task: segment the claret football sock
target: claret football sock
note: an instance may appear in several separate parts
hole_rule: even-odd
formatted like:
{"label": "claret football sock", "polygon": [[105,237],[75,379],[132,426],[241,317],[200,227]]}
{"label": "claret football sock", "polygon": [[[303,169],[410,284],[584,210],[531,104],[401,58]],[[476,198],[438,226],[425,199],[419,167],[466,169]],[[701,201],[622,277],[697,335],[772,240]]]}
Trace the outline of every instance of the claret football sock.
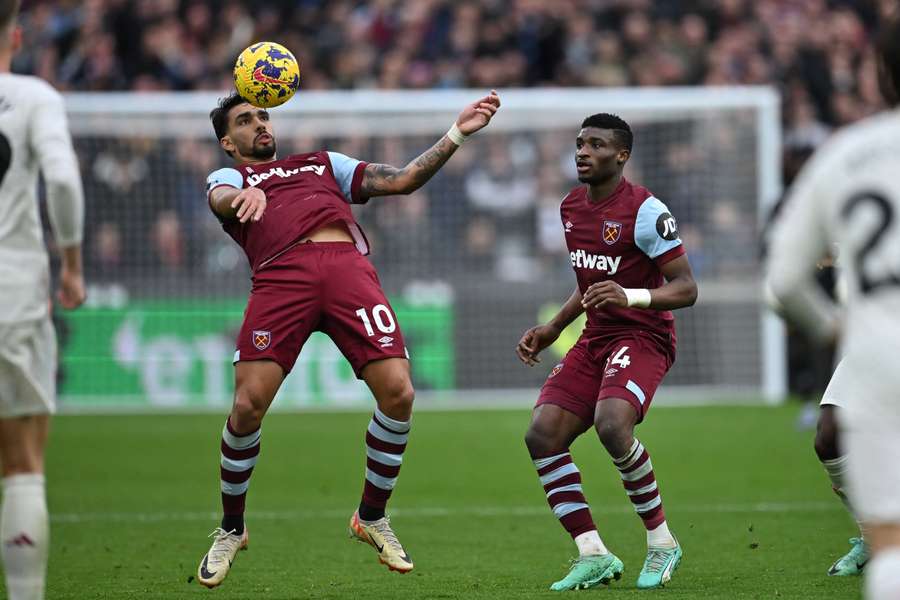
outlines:
{"label": "claret football sock", "polygon": [[[567,532],[576,540],[581,536],[597,529],[593,521],[589,507],[583,494],[580,471],[574,463],[569,452],[566,450],[557,454],[544,457],[531,456],[551,509]],[[598,554],[602,554],[606,550],[601,541]]]}
{"label": "claret football sock", "polygon": [[[665,517],[661,498],[649,454],[641,443],[636,438],[631,448],[625,456],[614,460],[615,466],[619,471],[627,494],[648,532],[655,530],[665,523]],[[669,532],[666,526],[664,533]],[[674,544],[674,537],[670,540]]]}
{"label": "claret football sock", "polygon": [[366,464],[363,494],[359,509],[359,518],[364,521],[375,521],[383,517],[386,505],[396,484],[409,435],[411,421],[401,421],[389,417],[376,407],[366,433]]}
{"label": "claret football sock", "polygon": [[221,482],[221,493],[223,512],[222,528],[227,532],[233,531],[240,536],[244,529],[243,517],[249,481],[260,451],[261,431],[258,427],[255,431],[245,434],[240,434],[232,428],[228,419],[222,433],[220,470]]}
{"label": "claret football sock", "polygon": [[227,532],[233,532],[237,535],[243,534],[244,528],[244,521],[243,514],[224,514],[221,523],[221,529]]}

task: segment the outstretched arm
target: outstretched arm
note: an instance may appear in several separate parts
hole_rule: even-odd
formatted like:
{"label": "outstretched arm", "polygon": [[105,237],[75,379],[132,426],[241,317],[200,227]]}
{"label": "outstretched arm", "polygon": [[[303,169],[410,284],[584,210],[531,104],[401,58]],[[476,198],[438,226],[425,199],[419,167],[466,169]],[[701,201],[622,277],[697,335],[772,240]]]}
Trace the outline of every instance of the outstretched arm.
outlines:
{"label": "outstretched arm", "polygon": [[467,106],[462,112],[448,133],[430,148],[404,167],[400,168],[384,164],[371,163],[366,166],[361,184],[361,195],[366,198],[370,197],[399,194],[409,194],[418,189],[428,181],[447,161],[465,140],[467,136],[481,129],[487,125],[500,106],[500,98],[493,89],[490,94]]}
{"label": "outstretched arm", "polygon": [[563,330],[584,312],[581,291],[577,286],[572,294],[554,318],[546,324],[533,327],[525,332],[516,347],[516,352],[520,360],[528,366],[532,366],[541,361],[537,354],[557,340]]}

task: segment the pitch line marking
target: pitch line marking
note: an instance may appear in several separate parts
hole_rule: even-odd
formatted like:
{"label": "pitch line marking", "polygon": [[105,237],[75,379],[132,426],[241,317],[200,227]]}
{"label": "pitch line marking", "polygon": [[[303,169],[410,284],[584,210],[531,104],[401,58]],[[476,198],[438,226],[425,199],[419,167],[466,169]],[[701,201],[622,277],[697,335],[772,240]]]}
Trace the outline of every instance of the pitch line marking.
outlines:
{"label": "pitch line marking", "polygon": [[[667,509],[672,513],[784,513],[841,511],[846,510],[839,501],[827,502],[765,502],[741,504],[737,503],[685,505],[668,505]],[[112,522],[217,521],[221,516],[219,512],[186,511],[182,512],[118,512],[50,513],[51,522],[62,523]],[[506,516],[537,516],[550,513],[548,506],[483,506],[479,507],[442,507],[400,508],[390,511],[391,515],[401,517],[449,517],[468,516],[483,517]],[[345,519],[351,509],[325,509],[321,510],[276,511],[247,511],[247,520],[264,520]],[[620,507],[592,507],[592,513],[610,515],[634,513],[630,505]]]}

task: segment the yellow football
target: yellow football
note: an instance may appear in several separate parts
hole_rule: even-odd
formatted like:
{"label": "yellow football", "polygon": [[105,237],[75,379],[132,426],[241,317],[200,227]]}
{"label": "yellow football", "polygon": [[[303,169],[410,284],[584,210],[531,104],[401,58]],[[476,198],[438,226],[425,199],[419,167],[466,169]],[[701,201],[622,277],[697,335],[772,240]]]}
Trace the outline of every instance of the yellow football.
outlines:
{"label": "yellow football", "polygon": [[249,46],[239,55],[234,68],[234,80],[237,93],[252,105],[262,108],[269,108],[278,106],[289,100],[299,87],[299,65],[293,54],[282,45],[272,42],[259,42]]}

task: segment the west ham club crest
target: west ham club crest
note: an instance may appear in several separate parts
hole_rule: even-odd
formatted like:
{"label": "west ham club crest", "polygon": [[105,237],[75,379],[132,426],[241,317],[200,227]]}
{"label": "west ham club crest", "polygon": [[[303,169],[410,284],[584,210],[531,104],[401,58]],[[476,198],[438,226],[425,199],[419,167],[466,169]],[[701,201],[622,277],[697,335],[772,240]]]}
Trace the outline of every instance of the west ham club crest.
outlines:
{"label": "west ham club crest", "polygon": [[252,338],[254,346],[259,350],[264,350],[269,347],[271,340],[271,332],[264,330],[253,330],[252,333]]}
{"label": "west ham club crest", "polygon": [[603,239],[606,244],[611,245],[617,242],[620,237],[622,229],[622,223],[606,220],[603,225]]}

